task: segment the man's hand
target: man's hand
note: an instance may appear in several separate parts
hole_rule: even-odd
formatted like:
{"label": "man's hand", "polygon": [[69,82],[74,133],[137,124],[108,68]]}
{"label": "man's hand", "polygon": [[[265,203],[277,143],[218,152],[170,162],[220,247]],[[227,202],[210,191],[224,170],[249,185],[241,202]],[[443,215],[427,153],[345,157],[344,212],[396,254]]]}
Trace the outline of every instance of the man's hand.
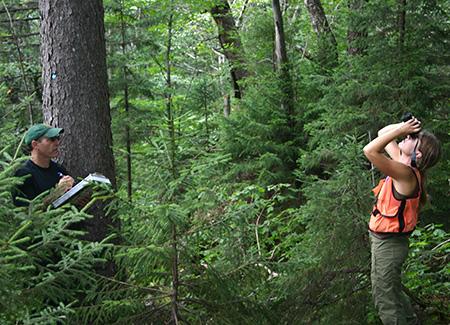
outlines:
{"label": "man's hand", "polygon": [[44,209],[48,209],[46,208],[55,200],[70,189],[71,189],[74,183],[74,179],[70,176],[68,175],[64,175],[56,185],[49,195],[46,196],[43,200],[44,205]]}
{"label": "man's hand", "polygon": [[62,177],[56,186],[57,189],[62,191],[65,192],[69,190],[73,187],[74,181],[74,180],[71,176],[67,175],[66,175]]}

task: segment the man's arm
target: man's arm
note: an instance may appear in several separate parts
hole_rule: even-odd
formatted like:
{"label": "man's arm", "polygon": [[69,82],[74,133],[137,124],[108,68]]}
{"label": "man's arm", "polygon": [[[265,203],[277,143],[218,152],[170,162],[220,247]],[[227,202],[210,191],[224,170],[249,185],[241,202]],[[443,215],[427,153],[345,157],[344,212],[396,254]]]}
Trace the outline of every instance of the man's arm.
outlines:
{"label": "man's arm", "polygon": [[[28,204],[19,198],[24,198],[30,200],[32,200],[43,192],[38,189],[32,175],[28,170],[20,169],[16,172],[15,176],[19,177],[26,176],[26,177],[23,183],[17,187],[13,194],[13,201],[16,206],[27,206]],[[43,198],[44,209],[60,196],[62,195],[72,187],[74,183],[74,179],[68,175],[64,175],[55,186],[48,195]]]}

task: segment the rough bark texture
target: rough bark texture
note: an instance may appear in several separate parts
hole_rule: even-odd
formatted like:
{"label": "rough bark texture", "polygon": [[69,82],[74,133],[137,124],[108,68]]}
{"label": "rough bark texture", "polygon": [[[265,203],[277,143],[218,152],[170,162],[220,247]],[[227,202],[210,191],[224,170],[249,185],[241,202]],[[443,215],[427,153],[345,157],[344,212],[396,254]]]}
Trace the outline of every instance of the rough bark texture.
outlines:
{"label": "rough bark texture", "polygon": [[[92,172],[99,172],[110,178],[115,186],[115,168],[112,150],[111,120],[109,107],[106,62],[106,55],[103,18],[104,14],[102,0],[39,0],[39,7],[42,19],[41,26],[41,50],[43,90],[43,107],[44,121],[49,124],[64,128],[64,136],[60,150],[60,160],[74,177],[83,177]],[[88,232],[86,239],[96,241],[103,239],[112,223],[110,217],[105,217],[99,206],[91,212],[96,216],[82,225]],[[110,267],[102,273],[110,274]]]}
{"label": "rough bark texture", "polygon": [[237,99],[242,97],[242,85],[240,85],[240,81],[249,75],[246,69],[245,70],[244,52],[237,27],[230,8],[228,1],[224,0],[221,0],[219,4],[213,7],[210,12],[218,27],[219,39],[222,49],[231,66],[230,70],[232,82],[233,83],[234,95]]}
{"label": "rough bark texture", "polygon": [[42,19],[41,28],[41,50],[43,90],[43,107],[44,121],[49,124],[64,128],[64,138],[61,145],[60,160],[75,177],[85,177],[88,173],[96,171],[102,173],[114,181],[115,177],[115,172],[112,148],[111,120],[109,106],[106,65],[106,55],[103,18],[103,8],[101,0],[41,0],[39,4]]}
{"label": "rough bark texture", "polygon": [[305,5],[309,13],[312,25],[314,30],[318,36],[319,40],[319,60],[321,64],[328,67],[332,67],[336,66],[338,61],[337,44],[335,37],[330,27],[320,0],[304,0]]}

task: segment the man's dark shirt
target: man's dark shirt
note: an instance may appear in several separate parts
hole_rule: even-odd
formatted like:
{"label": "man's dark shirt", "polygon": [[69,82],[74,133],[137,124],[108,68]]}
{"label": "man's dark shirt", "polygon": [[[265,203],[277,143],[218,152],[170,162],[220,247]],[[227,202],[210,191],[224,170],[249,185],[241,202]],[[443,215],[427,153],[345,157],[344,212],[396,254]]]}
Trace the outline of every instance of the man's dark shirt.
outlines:
{"label": "man's dark shirt", "polygon": [[23,206],[27,205],[25,202],[17,200],[18,197],[22,197],[31,200],[40,194],[54,187],[59,181],[63,175],[68,175],[67,170],[62,166],[52,161],[50,162],[50,166],[46,168],[39,167],[29,159],[23,166],[16,171],[15,176],[19,177],[27,175],[32,175],[26,177],[22,185],[18,186],[17,191],[14,195],[14,204],[17,206]]}

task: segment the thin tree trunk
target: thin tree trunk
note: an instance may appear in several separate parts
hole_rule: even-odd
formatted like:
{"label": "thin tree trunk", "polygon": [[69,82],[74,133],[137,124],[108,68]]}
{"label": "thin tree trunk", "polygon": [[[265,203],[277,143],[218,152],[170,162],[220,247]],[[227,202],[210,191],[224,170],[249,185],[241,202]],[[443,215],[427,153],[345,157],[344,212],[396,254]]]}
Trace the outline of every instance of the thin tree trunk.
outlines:
{"label": "thin tree trunk", "polygon": [[[173,109],[172,96],[171,68],[172,66],[171,59],[173,24],[173,14],[171,11],[168,22],[168,37],[166,55],[166,85],[167,89],[166,94],[166,107],[170,140],[170,148],[171,166],[170,166],[173,179],[175,180],[177,176],[176,166],[175,162],[176,156],[176,147],[175,130]],[[177,236],[177,228],[175,222],[171,222],[171,227],[172,265],[172,289],[171,306],[172,320],[174,324],[178,324],[179,322],[178,300],[179,282]],[[173,6],[170,10],[174,10]]]}
{"label": "thin tree trunk", "polygon": [[309,13],[311,21],[313,28],[317,35],[319,40],[319,61],[321,65],[327,68],[332,68],[336,66],[338,62],[337,42],[333,33],[330,27],[320,0],[304,0],[305,5]]}
{"label": "thin tree trunk", "polygon": [[359,17],[362,11],[364,6],[365,0],[350,0],[348,5],[350,14],[347,35],[347,53],[350,55],[358,55],[363,54],[365,48],[362,43],[367,34],[364,28],[360,27],[363,19]]}
{"label": "thin tree trunk", "polygon": [[212,8],[210,12],[218,27],[219,41],[225,56],[228,60],[230,64],[230,71],[234,92],[234,97],[240,99],[242,96],[243,91],[241,81],[249,75],[245,67],[244,52],[237,27],[230,8],[228,1],[224,0],[219,0],[220,3]]}
{"label": "thin tree trunk", "polygon": [[210,131],[209,128],[209,120],[208,122],[209,116],[208,105],[208,101],[207,94],[208,96],[207,89],[205,89],[202,94],[203,103],[205,118],[205,128],[207,144],[209,144]]}
{"label": "thin tree trunk", "polygon": [[406,0],[398,0],[399,12],[398,22],[399,34],[399,49],[401,53],[404,43],[405,36],[406,22]]}
{"label": "thin tree trunk", "polygon": [[[99,172],[108,177],[115,187],[115,167],[112,149],[111,121],[108,94],[105,39],[103,18],[104,12],[101,0],[78,1],[68,0],[40,0],[39,6],[42,19],[41,26],[41,49],[43,92],[43,107],[44,121],[51,125],[64,128],[64,136],[60,148],[60,160],[75,178],[83,177],[92,172]],[[106,216],[100,206],[92,212],[95,218],[86,220],[84,226],[87,231],[86,240],[99,241],[105,238],[114,224],[110,216]],[[114,264],[110,263],[98,271],[106,275],[112,275],[114,271]]]}
{"label": "thin tree trunk", "polygon": [[[230,96],[225,89],[223,79],[220,75],[219,78],[219,83],[221,90],[223,98],[223,111],[224,117],[228,118],[231,112],[231,100]],[[218,63],[219,69],[225,62],[225,56],[219,53],[218,54]]]}
{"label": "thin tree trunk", "polygon": [[282,14],[279,0],[273,0],[272,3],[273,12],[275,29],[275,47],[276,59],[278,67],[281,68],[285,65],[288,64],[288,60],[286,47],[284,30]]}
{"label": "thin tree trunk", "polygon": [[173,16],[171,12],[168,23],[168,38],[166,56],[166,87],[167,89],[165,94],[166,102],[166,110],[168,126],[170,141],[170,167],[172,175],[175,180],[176,177],[176,166],[175,162],[176,156],[176,149],[175,128],[173,107],[172,94],[171,69],[172,64],[171,61],[172,34]]}
{"label": "thin tree trunk", "polygon": [[179,323],[178,300],[179,274],[178,269],[178,263],[179,263],[178,259],[177,238],[177,228],[175,223],[173,221],[172,226],[172,282],[173,289],[172,294],[172,319],[175,325]]}
{"label": "thin tree trunk", "polygon": [[294,98],[294,94],[292,82],[289,69],[289,62],[287,54],[282,14],[279,0],[273,0],[272,3],[275,31],[275,52],[277,67],[279,72],[282,85],[282,106],[287,115],[288,123],[291,127],[292,126],[294,107],[293,109],[294,104],[293,100]]}
{"label": "thin tree trunk", "polygon": [[231,99],[229,94],[225,94],[223,97],[224,110],[223,108],[224,117],[229,117],[229,116],[231,112]]}
{"label": "thin tree trunk", "polygon": [[[131,146],[130,129],[129,120],[130,116],[129,111],[129,106],[128,83],[128,75],[126,65],[127,64],[123,63],[124,90],[124,103],[126,116],[125,131],[126,145],[127,177],[127,189],[128,199],[131,203],[132,199],[132,169],[131,150]],[[123,14],[123,0],[121,3],[121,30],[122,42],[121,44],[123,57],[124,61],[126,57],[126,28],[124,19]]]}
{"label": "thin tree trunk", "polygon": [[244,18],[245,11],[246,11],[248,4],[250,0],[245,0],[242,6],[242,8],[240,12],[236,23],[236,27],[238,28],[242,27],[243,22]]}

